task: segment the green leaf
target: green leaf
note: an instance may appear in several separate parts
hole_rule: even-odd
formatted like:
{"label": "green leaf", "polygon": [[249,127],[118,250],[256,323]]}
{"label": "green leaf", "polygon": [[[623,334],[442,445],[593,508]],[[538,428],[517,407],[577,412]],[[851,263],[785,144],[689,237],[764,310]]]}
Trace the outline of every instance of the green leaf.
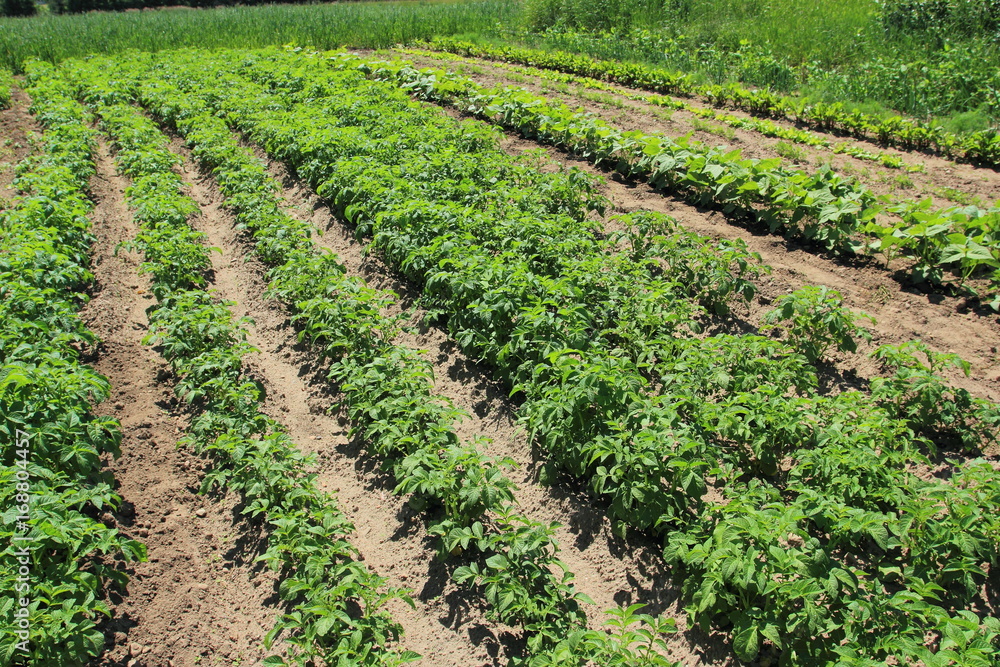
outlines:
{"label": "green leaf", "polygon": [[738,630],[734,623],[734,632],[732,640],[734,650],[740,660],[749,661],[755,659],[759,652],[760,637],[756,626],[752,624],[742,629]]}

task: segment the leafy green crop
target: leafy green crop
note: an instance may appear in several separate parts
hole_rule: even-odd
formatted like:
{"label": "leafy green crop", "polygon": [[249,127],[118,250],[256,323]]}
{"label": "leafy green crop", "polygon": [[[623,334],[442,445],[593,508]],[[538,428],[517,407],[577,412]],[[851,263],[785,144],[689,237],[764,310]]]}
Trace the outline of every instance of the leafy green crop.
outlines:
{"label": "leafy green crop", "polygon": [[985,130],[962,137],[948,132],[943,128],[919,121],[895,116],[881,119],[856,109],[845,109],[842,103],[811,102],[777,94],[765,89],[752,90],[735,83],[723,85],[698,85],[693,76],[639,64],[594,59],[587,56],[559,51],[544,51],[508,45],[495,46],[472,43],[440,36],[430,41],[433,48],[466,55],[524,64],[585,76],[661,93],[682,96],[701,95],[716,107],[732,106],[756,115],[807,123],[822,131],[838,130],[861,139],[876,139],[883,143],[909,149],[940,152],[955,158],[962,158],[985,165],[996,165],[1000,159],[1000,135],[994,130]]}
{"label": "leafy green crop", "polygon": [[[986,295],[968,285],[969,278],[989,279],[990,305],[1000,309],[1000,247],[994,233],[1000,210],[954,207],[932,210],[929,202],[897,202],[888,206],[861,184],[843,179],[824,166],[812,175],[782,167],[779,159],[743,159],[739,152],[707,147],[685,136],[677,139],[617,129],[596,118],[513,87],[486,89],[466,78],[439,70],[418,70],[405,61],[369,63],[347,54],[333,54],[333,67],[357,67],[372,78],[392,81],[421,98],[454,106],[531,138],[559,146],[628,177],[644,176],[653,187],[684,193],[696,203],[755,219],[775,231],[804,238],[830,251],[853,254],[867,247],[885,252],[888,257],[904,255],[914,260],[911,272],[914,281],[942,285],[948,272],[959,278],[951,283],[960,291],[980,298]],[[882,211],[901,217],[890,226],[875,220]],[[862,240],[862,235],[875,236],[875,240]]]}
{"label": "leafy green crop", "polygon": [[[482,564],[492,569],[484,593],[505,601],[510,591],[517,595],[518,605],[499,606],[499,619],[524,627],[532,655],[542,655],[567,632],[585,621],[567,574],[556,578],[551,569],[560,567],[551,538],[553,528],[528,521],[514,510],[511,480],[473,447],[459,445],[452,426],[458,414],[449,404],[429,397],[428,365],[415,354],[390,342],[398,328],[397,319],[380,315],[388,297],[347,276],[333,257],[312,251],[307,230],[275,206],[273,183],[247,150],[238,148],[230,134],[195,104],[162,87],[147,90],[147,103],[170,99],[171,119],[195,144],[195,154],[216,173],[222,189],[241,222],[256,235],[259,249],[276,265],[272,272],[271,293],[293,303],[303,338],[311,340],[334,362],[329,372],[344,392],[353,432],[393,464],[401,493],[412,493],[411,504],[418,507],[441,506],[447,517],[431,526],[432,533],[441,534],[443,556],[455,551],[454,536],[473,529],[482,541]],[[201,292],[185,291],[164,296],[152,314],[150,342],[160,345],[181,378],[177,393],[208,408],[192,427],[192,442],[203,449],[213,434],[222,433],[207,449],[237,460],[247,457],[254,447],[244,439],[256,432],[266,434],[276,426],[254,416],[255,387],[240,383],[239,357],[246,351],[241,334],[228,322],[228,311]],[[342,626],[303,602],[281,620],[270,636],[303,628],[293,641],[299,660],[314,654],[313,644],[329,645],[331,632]],[[222,484],[262,490],[239,462],[235,469],[219,468],[206,478],[206,489]],[[323,657],[392,660],[395,654],[380,652],[369,657],[355,639]],[[273,515],[280,502],[267,493],[246,508],[248,513]],[[281,590],[292,601],[319,587],[287,578]],[[291,546],[287,539],[264,556],[276,566],[284,561]],[[133,126],[137,121],[122,122],[116,113],[99,112],[110,128]],[[271,464],[267,476],[272,487],[280,488],[281,472]],[[270,519],[283,535],[298,526]],[[182,113],[197,108],[197,118],[184,119]],[[378,633],[378,643],[393,633]],[[398,654],[397,659],[408,661],[410,654]],[[507,565],[497,567],[501,554]],[[77,73],[84,81],[93,74]],[[238,440],[228,436],[239,430]]]}
{"label": "leafy green crop", "polygon": [[40,153],[19,165],[15,186],[21,194],[0,216],[0,452],[0,500],[4,521],[0,587],[6,592],[0,607],[0,655],[4,664],[27,661],[32,664],[77,665],[100,656],[105,643],[98,623],[111,612],[105,602],[109,589],[126,585],[128,577],[115,560],[144,560],[146,548],[93,517],[117,509],[121,500],[103,466],[101,455],[119,456],[121,433],[115,419],[93,415],[92,408],[111,394],[108,380],[80,362],[80,350],[91,349],[98,343],[75,312],[87,301],[83,291],[92,278],[89,268],[91,202],[86,195],[90,177],[94,172],[94,135],[87,116],[47,64],[33,64],[27,71],[33,112],[44,128]]}
{"label": "leafy green crop", "polygon": [[[688,237],[663,217],[639,215],[618,219],[621,232],[608,236],[588,215],[603,205],[584,178],[571,172],[547,176],[498,150],[496,131],[415,103],[395,84],[371,79],[385,64],[366,64],[296,50],[218,54],[181,52],[86,64],[134,89],[140,102],[189,139],[271,264],[272,293],[292,305],[303,340],[313,341],[329,362],[355,436],[387,463],[413,506],[434,511],[432,527],[442,557],[468,559],[455,574],[493,601],[496,613],[521,626],[531,647],[526,664],[585,664],[589,659],[646,661],[635,645],[654,646],[660,621],[639,619],[639,635],[590,634],[580,626],[579,597],[555,560],[550,528],[518,515],[501,462],[486,459],[454,434],[455,408],[430,393],[430,365],[413,352],[391,344],[401,320],[380,315],[389,298],[346,276],[336,259],[310,249],[308,226],[281,213],[263,166],[236,143],[229,129],[238,130],[312,185],[373,252],[413,281],[429,311],[469,354],[490,365],[521,402],[520,414],[534,445],[603,503],[617,530],[641,529],[661,538],[693,621],[727,630],[736,653],[749,661],[768,645],[789,664],[869,664],[923,660],[992,660],[999,650],[994,622],[981,608],[986,566],[996,564],[998,483],[994,467],[979,459],[949,465],[949,479],[926,479],[913,471],[952,442],[984,443],[997,434],[987,403],[980,416],[964,422],[919,411],[925,396],[935,396],[934,378],[912,384],[886,377],[888,390],[822,395],[810,359],[788,343],[753,335],[696,335],[729,301],[749,298],[759,266],[745,249]],[[829,293],[804,301],[800,334],[817,354],[859,336],[858,321]],[[226,409],[205,414],[192,432],[211,435],[236,426],[245,438],[267,431],[267,421],[252,418],[255,387],[234,377],[211,391]],[[546,131],[603,160],[616,160],[613,151],[598,155],[605,127],[581,124],[575,135],[551,118]],[[423,90],[449,90],[456,82],[418,73],[411,81]],[[851,190],[831,174],[814,175],[832,194]],[[510,118],[534,121],[530,102],[519,100]],[[691,177],[721,179],[724,175],[706,160]],[[793,201],[797,180],[774,190]],[[833,199],[810,202],[821,212]],[[937,395],[958,397],[947,385]]]}
{"label": "leafy green crop", "polygon": [[868,320],[874,324],[874,319],[866,314],[853,312],[843,307],[843,301],[840,293],[825,286],[806,286],[786,296],[779,302],[778,307],[764,315],[765,330],[783,327],[790,342],[813,363],[823,360],[832,347],[843,352],[856,352],[858,338],[871,342],[871,333],[859,325],[859,321]]}

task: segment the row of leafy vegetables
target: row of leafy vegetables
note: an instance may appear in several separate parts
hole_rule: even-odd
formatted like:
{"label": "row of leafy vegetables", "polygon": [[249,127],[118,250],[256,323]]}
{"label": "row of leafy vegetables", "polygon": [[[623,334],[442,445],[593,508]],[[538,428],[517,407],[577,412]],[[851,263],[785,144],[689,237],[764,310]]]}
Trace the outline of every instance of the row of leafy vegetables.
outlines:
{"label": "row of leafy vegetables", "polygon": [[[766,117],[734,115],[726,110],[693,104],[683,99],[640,90],[625,88],[601,79],[564,72],[560,70],[519,64],[500,60],[492,60],[491,65],[499,69],[562,84],[571,84],[594,90],[604,91],[623,98],[669,109],[685,111],[701,118],[717,121],[735,128],[743,129],[805,145],[829,149],[836,154],[847,154],[858,159],[878,163],[885,167],[916,172],[925,170],[924,164],[907,164],[899,155],[882,151],[873,152],[858,144],[847,141],[834,142],[829,135],[777,123]],[[443,50],[398,47],[394,50],[401,54],[414,55],[441,61],[476,66],[482,63],[482,59],[462,55]],[[429,46],[439,46],[435,43]]]}
{"label": "row of leafy vegetables", "polygon": [[104,641],[97,622],[107,612],[106,589],[127,579],[117,563],[144,558],[145,548],[96,519],[101,512],[115,509],[121,501],[109,476],[102,471],[102,455],[118,456],[121,434],[116,420],[94,415],[93,406],[110,395],[109,381],[80,361],[81,351],[92,350],[96,340],[76,312],[87,300],[85,292],[93,276],[89,269],[91,203],[86,192],[92,173],[95,139],[88,115],[73,102],[61,82],[36,73],[29,91],[34,100],[31,108],[46,132],[38,152],[19,166],[14,185],[20,193],[0,215],[0,505],[3,509],[0,597],[0,661],[53,665],[75,664],[99,651]]}
{"label": "row of leafy vegetables", "polygon": [[259,411],[260,387],[243,369],[242,356],[252,352],[240,323],[233,323],[227,307],[207,292],[210,250],[188,221],[199,212],[173,169],[179,158],[167,149],[167,137],[130,102],[139,97],[161,119],[186,137],[202,166],[213,171],[229,207],[252,236],[258,255],[271,266],[270,294],[291,304],[304,335],[330,363],[330,377],[341,387],[354,434],[394,472],[400,493],[410,494],[412,506],[440,508],[429,527],[460,583],[482,589],[495,619],[524,629],[527,651],[512,660],[566,664],[664,664],[662,634],[673,630],[672,623],[641,614],[636,606],[612,610],[612,631],[589,631],[579,603],[587,598],[576,591],[551,539],[553,528],[525,518],[513,504],[514,484],[503,474],[507,462],[488,459],[472,444],[461,444],[453,427],[460,413],[431,393],[430,365],[411,350],[392,344],[401,319],[382,315],[393,298],[346,274],[336,257],[313,248],[309,226],[284,214],[275,195],[277,188],[262,165],[200,101],[161,81],[110,77],[107,69],[64,66],[61,71],[96,114],[115,151],[119,170],[133,181],[126,195],[142,230],[131,245],[146,257],[142,269],[151,274],[158,306],[151,311],[148,342],[159,347],[172,364],[178,379],[176,393],[198,411],[185,442],[219,462],[203,483],[205,491],[226,485],[243,495],[246,514],[269,523],[269,546],[262,558],[282,573],[281,592],[288,608],[267,638],[269,645],[281,636],[285,647],[267,663],[367,665],[396,665],[420,657],[399,647],[400,628],[385,610],[394,598],[409,600],[407,592],[385,588],[385,580],[366,570],[345,538],[353,528],[314,484],[310,460],[297,452],[279,424]]}
{"label": "row of leafy vegetables", "polygon": [[[241,370],[240,357],[250,349],[223,305],[205,293],[207,256],[201,237],[181,224],[197,211],[180,193],[162,137],[128,103],[136,99],[187,138],[271,266],[272,292],[291,305],[303,334],[331,360],[331,377],[342,390],[355,434],[386,459],[413,506],[426,508],[443,555],[456,557],[455,580],[481,589],[500,619],[525,628],[529,649],[522,660],[530,665],[650,664],[665,623],[624,608],[615,612],[620,632],[587,632],[570,577],[558,576],[550,530],[516,514],[513,487],[495,465],[453,436],[454,408],[431,397],[427,362],[390,343],[398,324],[378,314],[385,297],[346,277],[336,259],[310,248],[307,228],[282,213],[262,166],[236,143],[225,122],[292,167],[354,225],[358,237],[423,289],[424,303],[468,352],[493,366],[521,403],[522,419],[548,460],[547,477],[561,472],[586,484],[619,524],[662,536],[665,558],[683,583],[690,617],[696,623],[728,628],[737,656],[752,660],[768,644],[790,664],[881,664],[891,657],[934,664],[990,664],[997,659],[998,622],[990,617],[985,567],[997,564],[999,483],[991,463],[969,456],[996,436],[997,408],[948,385],[937,371],[960,361],[917,344],[881,348],[877,353],[889,372],[867,391],[822,395],[812,363],[823,355],[823,323],[797,317],[816,293],[793,294],[774,317],[801,347],[754,335],[699,335],[700,328],[735,299],[751,299],[758,261],[738,243],[713,242],[688,234],[666,217],[642,214],[615,219],[612,233],[588,218],[606,205],[587,176],[575,171],[544,175],[529,161],[512,159],[497,148],[497,132],[416,104],[396,86],[373,80],[387,68],[339,56],[271,51],[259,53],[179,52],[65,66],[117,146],[120,169],[135,181],[128,195],[144,228],[136,242],[154,279],[159,306],[151,315],[152,337],[175,366],[180,394],[200,409],[188,438],[221,461],[206,485],[229,483],[249,496],[248,509],[272,522],[271,561],[287,573],[283,591],[292,606],[276,628],[294,639],[285,659],[357,660],[342,664],[390,664],[414,657],[394,647],[396,627],[382,610],[386,599],[406,594],[381,588],[377,576],[339,596],[318,571],[356,568],[335,508],[312,494],[307,462],[288,448],[282,430],[257,410],[258,388]],[[944,479],[916,474],[940,456],[938,448],[963,453]],[[841,347],[850,348],[851,316],[827,330]],[[314,542],[318,517],[325,546],[318,555]],[[349,599],[364,615],[338,613]]]}
{"label": "row of leafy vegetables", "polygon": [[[500,152],[496,132],[478,123],[454,121],[415,102],[398,87],[376,79],[404,70],[340,55],[326,56],[293,50],[233,53],[180,52],[118,60],[118,75],[133,82],[143,103],[171,118],[186,97],[297,170],[355,228],[356,235],[423,290],[424,303],[469,353],[492,366],[521,403],[520,414],[535,443],[550,461],[547,474],[561,472],[586,484],[621,526],[650,531],[664,539],[664,557],[683,584],[691,620],[728,630],[738,657],[750,660],[769,644],[790,664],[882,664],[890,658],[936,664],[992,664],[997,658],[999,625],[990,615],[987,569],[997,564],[999,483],[994,465],[975,454],[997,436],[998,408],[946,383],[938,371],[960,361],[916,343],[881,347],[875,354],[888,371],[865,392],[821,393],[812,362],[826,349],[816,321],[796,316],[829,304],[829,296],[806,291],[789,297],[774,317],[802,347],[756,335],[700,335],[703,323],[734,299],[750,299],[758,263],[739,243],[711,242],[686,233],[670,219],[644,214],[617,218],[609,232],[588,217],[605,206],[589,178],[573,170],[543,177],[533,165]],[[469,565],[455,569],[456,578],[491,589],[490,573]],[[922,473],[949,452],[959,457],[942,477]],[[353,392],[356,380],[333,366],[343,389]],[[395,399],[380,386],[371,393],[374,406]],[[208,115],[187,126],[177,114],[180,131],[196,134]],[[381,383],[392,375],[372,367],[363,373]],[[549,652],[530,664],[562,664]],[[86,67],[112,71],[115,63],[97,60]],[[180,96],[159,98],[160,87],[175,87]],[[303,335],[312,336],[309,322],[302,318]],[[846,350],[850,336],[833,337]]]}
{"label": "row of leafy vegetables", "polygon": [[697,77],[686,73],[638,63],[596,59],[589,56],[561,51],[546,51],[507,44],[499,45],[477,44],[450,37],[438,37],[428,43],[432,48],[455,53],[541,67],[595,78],[666,94],[687,97],[701,97],[718,107],[732,107],[760,116],[794,121],[825,131],[831,131],[904,149],[933,152],[987,166],[996,166],[1000,161],[1000,132],[990,129],[959,135],[946,131],[943,127],[915,119],[898,116],[878,117],[856,108],[847,108],[841,103],[813,102],[764,89],[748,88],[737,83],[722,84],[700,84]]}
{"label": "row of leafy vegetables", "polygon": [[902,262],[914,283],[947,288],[976,298],[1000,310],[1000,209],[971,206],[935,208],[931,199],[898,201],[878,196],[859,182],[842,177],[826,166],[812,173],[783,166],[780,159],[743,158],[738,151],[709,146],[685,136],[676,138],[619,129],[587,113],[579,112],[516,87],[483,88],[468,78],[438,69],[418,69],[403,59],[369,64],[374,77],[395,82],[424,99],[449,104],[526,136],[570,151],[602,167],[610,168],[629,178],[643,178],[659,190],[680,193],[694,203],[767,226],[770,231],[805,240],[822,249],[847,256],[879,254],[893,270]]}

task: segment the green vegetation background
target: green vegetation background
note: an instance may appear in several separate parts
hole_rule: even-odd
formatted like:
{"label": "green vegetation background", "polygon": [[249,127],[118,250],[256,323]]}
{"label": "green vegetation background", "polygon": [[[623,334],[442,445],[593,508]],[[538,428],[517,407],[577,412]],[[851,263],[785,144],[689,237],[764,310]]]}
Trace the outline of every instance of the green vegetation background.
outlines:
{"label": "green vegetation background", "polygon": [[996,128],[1000,111],[1000,0],[606,0],[476,0],[463,2],[397,2],[251,6],[54,15],[43,4],[41,16],[0,19],[0,65],[19,71],[25,58],[36,57],[54,61],[91,52],[114,53],[130,49],[154,51],[188,46],[249,47],[292,43],[326,49],[340,46],[381,47],[447,35],[586,53],[595,57],[639,61],[697,74],[709,83],[737,81],[826,102],[841,101],[872,114],[900,113],[937,121],[956,133]]}
{"label": "green vegetation background", "polygon": [[608,0],[525,0],[522,13],[523,40],[542,47],[584,52],[597,57],[643,61],[698,74],[715,83],[738,80],[745,83],[803,95],[827,102],[845,101],[877,114],[899,111],[926,119],[935,118],[955,132],[987,129],[1000,117],[1000,1],[996,0]]}

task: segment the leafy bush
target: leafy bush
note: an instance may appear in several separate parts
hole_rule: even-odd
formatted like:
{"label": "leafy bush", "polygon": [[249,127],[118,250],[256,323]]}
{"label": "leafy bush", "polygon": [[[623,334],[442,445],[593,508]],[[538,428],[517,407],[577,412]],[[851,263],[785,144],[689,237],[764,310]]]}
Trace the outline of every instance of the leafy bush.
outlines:
{"label": "leafy bush", "polygon": [[1000,28],[1000,1],[996,0],[879,0],[878,17],[884,30],[890,34],[896,34],[917,31],[928,31],[944,37],[957,35],[972,36],[998,36]]}

